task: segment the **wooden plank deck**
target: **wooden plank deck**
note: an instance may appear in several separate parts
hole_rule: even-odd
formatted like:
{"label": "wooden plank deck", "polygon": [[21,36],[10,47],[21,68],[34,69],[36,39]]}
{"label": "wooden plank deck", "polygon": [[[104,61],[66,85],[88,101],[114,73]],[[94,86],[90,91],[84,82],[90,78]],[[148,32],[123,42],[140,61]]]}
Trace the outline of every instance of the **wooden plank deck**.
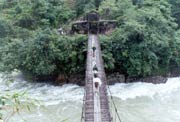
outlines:
{"label": "wooden plank deck", "polygon": [[[84,105],[85,111],[84,115],[85,117],[84,121],[87,122],[111,122],[111,118],[110,114],[109,105],[106,87],[106,77],[104,69],[104,65],[101,52],[100,43],[97,35],[91,35],[93,34],[89,35],[88,44],[87,58],[86,71],[86,77],[85,96],[85,103]],[[99,90],[99,92],[98,94],[94,92],[93,75],[93,62],[97,62],[96,63],[98,70],[98,75],[102,82],[102,84]],[[93,52],[92,47],[94,46],[96,47],[95,56],[94,58],[93,56]]]}

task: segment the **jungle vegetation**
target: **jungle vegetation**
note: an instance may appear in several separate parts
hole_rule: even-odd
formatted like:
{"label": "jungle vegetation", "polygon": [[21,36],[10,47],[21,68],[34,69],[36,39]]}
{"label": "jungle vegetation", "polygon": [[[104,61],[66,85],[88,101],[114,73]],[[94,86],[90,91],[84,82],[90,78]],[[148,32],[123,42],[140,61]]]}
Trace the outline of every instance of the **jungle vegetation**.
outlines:
{"label": "jungle vegetation", "polygon": [[[100,36],[105,64],[106,72],[119,72],[125,74],[126,76],[139,77],[161,74],[166,74],[171,68],[180,66],[180,13],[179,0],[95,0],[25,0],[0,0],[0,70],[4,72],[6,71],[10,72],[16,69],[21,70],[22,72],[30,74],[36,77],[47,76],[56,76],[59,74],[65,74],[67,75],[84,73],[85,69],[87,39],[87,35],[71,35],[69,34],[72,22],[78,20],[91,10],[97,10],[103,19],[114,19],[118,21],[118,26],[112,33],[103,35]],[[59,34],[57,30],[58,28],[62,28],[64,30],[64,34]]]}

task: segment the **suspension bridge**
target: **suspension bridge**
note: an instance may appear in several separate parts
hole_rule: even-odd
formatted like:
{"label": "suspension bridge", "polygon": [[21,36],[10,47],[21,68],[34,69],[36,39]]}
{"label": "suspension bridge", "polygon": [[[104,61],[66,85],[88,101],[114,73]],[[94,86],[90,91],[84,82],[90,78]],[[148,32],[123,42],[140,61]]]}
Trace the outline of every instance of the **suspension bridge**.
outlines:
{"label": "suspension bridge", "polygon": [[[103,62],[101,49],[99,40],[98,35],[114,28],[115,26],[115,22],[117,21],[111,20],[100,20],[98,13],[92,12],[93,13],[88,13],[84,20],[73,23],[72,27],[72,31],[78,33],[84,34],[88,34],[88,48],[87,52],[86,73],[86,77],[85,92],[84,96],[82,113],[81,122],[116,122],[115,119],[113,119],[109,104],[108,93],[107,95],[107,90],[108,88],[110,94],[111,94],[110,90],[107,84],[106,76],[104,68],[104,64]],[[113,100],[113,97],[111,96],[112,103],[115,110],[115,115],[117,115],[119,121],[118,122],[121,122],[120,117],[117,111],[117,109]],[[95,74],[102,83],[99,83],[98,89],[94,81]]]}
{"label": "suspension bridge", "polygon": [[[85,105],[84,103],[85,109],[85,122],[110,122],[111,120],[109,109],[107,94],[106,87],[106,81],[104,69],[101,52],[100,48],[100,44],[97,35],[89,35],[88,44],[87,62],[86,73],[86,84]],[[94,78],[93,71],[93,62],[96,62],[97,67],[98,71],[98,77],[103,81],[102,84],[99,89],[99,94],[95,94],[95,88],[93,82],[93,76]],[[92,48],[95,47],[96,49],[96,51],[94,53],[94,58],[93,56],[93,52]]]}

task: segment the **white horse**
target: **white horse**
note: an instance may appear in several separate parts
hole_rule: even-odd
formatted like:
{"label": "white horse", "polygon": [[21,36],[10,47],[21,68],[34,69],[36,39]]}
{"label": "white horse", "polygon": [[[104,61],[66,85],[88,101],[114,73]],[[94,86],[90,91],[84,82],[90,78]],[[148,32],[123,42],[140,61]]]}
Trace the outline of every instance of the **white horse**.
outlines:
{"label": "white horse", "polygon": [[94,77],[93,80],[93,82],[95,90],[94,89],[95,93],[99,93],[99,89],[102,84],[102,82],[100,78],[96,77]]}

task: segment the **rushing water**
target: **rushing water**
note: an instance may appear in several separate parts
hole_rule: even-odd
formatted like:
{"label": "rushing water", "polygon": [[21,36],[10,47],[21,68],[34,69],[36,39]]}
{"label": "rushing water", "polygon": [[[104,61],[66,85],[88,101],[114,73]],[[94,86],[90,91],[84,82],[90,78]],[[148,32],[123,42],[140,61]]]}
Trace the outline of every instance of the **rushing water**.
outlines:
{"label": "rushing water", "polygon": [[[116,105],[118,109],[118,113],[120,114],[122,122],[180,122],[180,78],[170,78],[166,84],[159,84],[157,85],[149,83],[144,83],[138,82],[139,83],[120,84],[116,84],[109,87],[111,91]],[[16,92],[20,92],[27,91],[28,96],[32,98],[40,101],[40,104],[35,107],[32,107],[31,111],[23,110],[18,114],[14,115],[9,122],[25,122],[23,121],[30,122],[80,122],[84,91],[84,88],[76,85],[53,86],[53,85],[42,83],[32,83],[24,81],[20,78],[16,78],[14,82],[7,85],[1,78],[0,83],[0,93],[7,92],[7,88],[11,93]],[[114,119],[115,121],[115,117],[113,114]]]}

